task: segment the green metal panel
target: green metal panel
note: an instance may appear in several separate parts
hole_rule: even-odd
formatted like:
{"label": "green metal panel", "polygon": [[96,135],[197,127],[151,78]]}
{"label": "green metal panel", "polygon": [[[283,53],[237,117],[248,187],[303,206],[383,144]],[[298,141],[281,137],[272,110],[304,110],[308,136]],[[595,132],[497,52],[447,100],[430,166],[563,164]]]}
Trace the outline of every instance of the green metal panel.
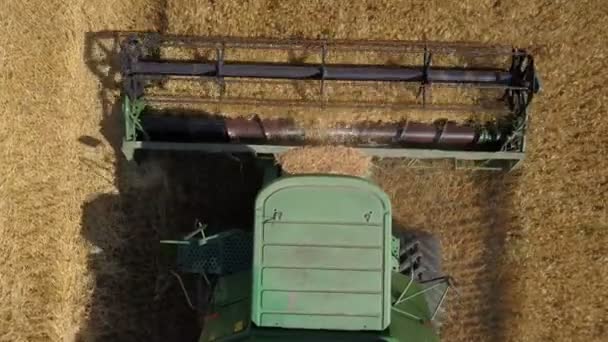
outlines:
{"label": "green metal panel", "polygon": [[334,288],[340,288],[363,292],[372,292],[382,287],[382,279],[374,277],[375,271],[350,271],[342,270],[339,274],[343,277],[335,277],[335,270],[288,269],[265,268],[262,273],[262,276],[267,282],[280,284],[286,289],[299,287],[304,291],[322,291],[324,286],[328,286]]}
{"label": "green metal panel", "polygon": [[[388,158],[409,158],[408,166],[413,168],[424,167],[434,168],[434,165],[425,165],[425,161],[444,160],[453,160],[457,169],[463,168],[477,170],[483,170],[508,171],[515,168],[525,157],[524,151],[502,151],[498,152],[474,151],[460,151],[425,149],[406,148],[357,147],[356,149],[362,153],[373,157]],[[122,151],[127,160],[132,160],[136,150],[177,151],[198,151],[208,153],[251,153],[261,155],[272,155],[282,153],[302,146],[265,145],[230,143],[187,143],[132,140],[123,139]]]}
{"label": "green metal panel", "polygon": [[[199,342],[220,341],[297,341],[306,342],[335,341],[364,342],[381,341],[404,342],[439,342],[439,337],[430,322],[431,313],[425,301],[425,296],[420,293],[424,286],[414,282],[408,287],[410,278],[396,272],[392,272],[390,296],[394,303],[408,286],[405,297],[414,297],[394,306],[391,311],[391,321],[389,327],[382,331],[307,330],[297,329],[288,329],[269,327],[260,327],[250,324],[249,317],[249,300],[251,275],[248,271],[221,278],[214,292],[214,306],[205,324],[205,328]],[[415,319],[410,315],[415,315],[421,319]],[[365,292],[366,288],[361,288],[361,292]],[[295,321],[300,317],[293,317]],[[289,273],[284,277],[290,277]]]}
{"label": "green metal panel", "polygon": [[251,294],[251,287],[252,275],[251,271],[246,271],[224,276],[218,278],[217,283],[214,287],[213,300],[213,304],[216,306],[221,306],[246,299],[249,301]]}
{"label": "green metal panel", "polygon": [[252,319],[259,327],[273,327],[311,329],[359,330],[383,330],[390,324],[391,223],[390,201],[384,192],[367,180],[353,177],[339,176],[314,175],[286,177],[271,183],[260,192],[256,201],[252,310]]}
{"label": "green metal panel", "polygon": [[[431,313],[426,302],[426,297],[420,292],[425,288],[414,281],[405,293],[405,297],[412,296],[414,297],[394,306],[391,315],[391,323],[385,334],[397,341],[406,342],[439,342],[439,336],[435,330],[431,322]],[[391,291],[392,301],[395,302],[406,288],[411,278],[394,271],[391,278]],[[422,319],[420,320],[415,319],[409,315],[414,315]]]}
{"label": "green metal panel", "polygon": [[369,331],[339,331],[317,330],[288,329],[274,328],[261,328],[253,327],[250,331],[248,336],[239,340],[251,342],[277,342],[281,341],[300,342],[373,342],[388,341],[387,337],[381,336],[381,332]]}
{"label": "green metal panel", "polygon": [[213,298],[213,304],[205,320],[204,328],[198,342],[220,341],[232,338],[247,331],[250,325],[250,313],[251,303],[250,299],[251,289],[251,272],[242,272],[219,278],[218,282],[214,289]]}

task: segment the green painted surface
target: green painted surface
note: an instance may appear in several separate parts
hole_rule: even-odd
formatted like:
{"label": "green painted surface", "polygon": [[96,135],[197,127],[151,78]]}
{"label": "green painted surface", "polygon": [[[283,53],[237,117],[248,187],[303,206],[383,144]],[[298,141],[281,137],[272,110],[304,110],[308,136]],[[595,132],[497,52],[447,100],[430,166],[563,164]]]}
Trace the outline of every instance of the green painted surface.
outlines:
{"label": "green painted surface", "polygon": [[[406,311],[419,317],[426,321],[430,320],[431,314],[429,311],[424,295],[420,295],[394,306],[397,308]],[[394,301],[400,296],[410,280],[410,278],[397,272],[393,272],[391,276],[391,295]],[[412,295],[420,291],[423,287],[414,281],[404,296],[406,297]]]}
{"label": "green painted surface", "polygon": [[[391,310],[391,324],[385,333],[386,336],[392,338],[396,341],[405,342],[439,342],[439,337],[430,321],[431,314],[426,303],[425,296],[421,294],[395,306],[398,310]],[[393,303],[400,296],[410,280],[410,278],[394,271],[391,277],[391,295]],[[423,289],[418,283],[414,282],[405,295],[406,297],[414,294]],[[400,311],[404,311],[422,318],[422,322],[417,320],[398,311]]]}
{"label": "green painted surface", "polygon": [[138,131],[143,132],[143,128],[141,127],[140,118],[141,115],[146,106],[145,100],[142,99],[132,100],[127,96],[125,94],[122,101],[122,109],[125,122],[125,134],[124,141],[134,142],[136,139]]}
{"label": "green painted surface", "polygon": [[206,317],[203,331],[199,339],[200,342],[220,341],[241,334],[246,333],[250,326],[251,294],[251,272],[241,272],[220,278],[214,289],[213,298],[213,303]]}
{"label": "green painted surface", "polygon": [[289,329],[275,328],[261,328],[253,327],[246,336],[242,336],[235,340],[244,341],[267,342],[281,341],[300,342],[378,342],[388,339],[385,337],[381,336],[379,332],[369,331],[338,331],[316,330]]}
{"label": "green painted surface", "polygon": [[250,271],[246,272],[241,272],[219,278],[214,290],[213,299],[213,304],[217,306],[222,306],[234,302],[245,300],[250,301],[252,276]]}
{"label": "green painted surface", "polygon": [[286,177],[271,183],[260,192],[256,201],[252,306],[252,319],[258,326],[309,329],[359,330],[384,330],[390,322],[391,222],[390,201],[383,191],[369,181],[354,177],[317,175]]}
{"label": "green painted surface", "polygon": [[[220,341],[348,341],[363,341],[424,342],[438,342],[439,338],[428,320],[430,316],[423,294],[397,305],[398,309],[422,317],[422,322],[395,310],[391,310],[391,322],[388,328],[381,331],[312,330],[259,327],[250,323],[250,313],[251,275],[248,271],[222,278],[218,284],[214,293],[215,302],[207,321],[199,342]],[[391,300],[395,301],[401,294],[409,282],[409,278],[393,271],[391,279]],[[407,292],[406,296],[415,294],[423,288],[414,282]]]}
{"label": "green painted surface", "polygon": [[335,276],[334,270],[287,269],[282,269],[266,268],[261,275],[267,282],[274,284],[280,284],[282,288],[286,289],[298,287],[306,291],[322,291],[324,287],[340,288],[351,291],[372,292],[382,287],[382,278],[374,277],[375,271],[350,271],[342,270],[339,277]]}
{"label": "green painted surface", "polygon": [[[384,158],[407,158],[415,160],[407,165],[412,168],[433,168],[432,160],[450,160],[455,163],[454,169],[462,169],[500,171],[508,171],[517,167],[525,158],[525,152],[510,152],[462,151],[408,148],[354,147],[358,151],[366,155]],[[302,146],[296,145],[266,145],[231,143],[187,143],[163,141],[149,141],[143,140],[131,141],[124,138],[121,149],[127,160],[132,160],[136,150],[177,151],[198,151],[208,153],[249,153],[261,156],[280,154]],[[470,165],[463,165],[466,161]]]}
{"label": "green painted surface", "polygon": [[242,300],[230,303],[217,308],[205,318],[205,325],[198,342],[224,341],[232,339],[240,334],[245,335],[247,334],[248,325],[250,324],[250,301],[249,298],[246,300]]}

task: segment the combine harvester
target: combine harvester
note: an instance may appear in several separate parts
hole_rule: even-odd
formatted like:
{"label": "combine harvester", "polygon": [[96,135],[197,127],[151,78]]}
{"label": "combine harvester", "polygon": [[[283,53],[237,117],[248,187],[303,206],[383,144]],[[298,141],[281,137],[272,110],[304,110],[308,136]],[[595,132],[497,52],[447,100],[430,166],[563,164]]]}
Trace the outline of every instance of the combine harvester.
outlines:
{"label": "combine harvester", "polygon": [[[534,94],[540,90],[532,56],[522,49],[450,44],[376,41],[355,42],[315,40],[263,40],[147,35],[128,35],[121,45],[125,131],[123,151],[130,160],[141,150],[167,150],[256,155],[264,174],[264,185],[256,197],[254,226],[243,230],[201,226],[182,239],[163,241],[165,260],[182,289],[189,305],[198,312],[203,328],[200,341],[230,340],[391,341],[438,341],[442,305],[452,282],[441,274],[439,245],[436,239],[423,233],[393,232],[390,201],[383,191],[365,179],[344,176],[314,175],[282,177],[280,167],[274,163],[274,155],[292,148],[317,143],[314,137],[323,136],[323,142],[351,146],[373,156],[411,159],[411,165],[432,165],[434,160],[449,160],[457,168],[511,170],[524,158],[528,109]],[[497,113],[495,121],[458,123],[446,120],[431,122],[345,122],[318,128],[313,134],[293,119],[258,117],[218,117],[201,108],[219,104],[254,107],[258,113],[267,107],[363,108],[394,110],[417,109],[438,112],[456,111]],[[254,98],[231,95],[228,84],[250,82],[316,83],[319,89],[314,98],[300,99]],[[416,87],[416,101],[341,101],[332,98],[335,87],[381,83]],[[330,56],[349,52],[417,56],[420,65],[332,63]],[[265,52],[306,51],[316,62],[289,62],[231,59],[229,54],[240,49]],[[454,87],[465,92],[500,94],[471,104],[439,105],[432,101],[432,91]],[[210,83],[217,89],[216,95],[165,93],[154,90],[174,81]],[[483,59],[508,63],[500,67],[445,66],[446,61],[477,61]],[[166,51],[189,51],[186,59],[165,57]]]}

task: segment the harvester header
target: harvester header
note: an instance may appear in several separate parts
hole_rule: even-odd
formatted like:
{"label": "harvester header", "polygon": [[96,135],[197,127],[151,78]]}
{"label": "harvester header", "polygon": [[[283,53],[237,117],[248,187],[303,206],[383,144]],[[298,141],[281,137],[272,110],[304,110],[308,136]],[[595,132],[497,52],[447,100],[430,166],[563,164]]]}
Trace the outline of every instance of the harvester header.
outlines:
{"label": "harvester header", "polygon": [[[524,50],[510,47],[428,42],[313,40],[289,40],[187,37],[140,34],[124,37],[121,48],[123,91],[123,109],[126,129],[123,150],[129,159],[137,149],[167,149],[273,154],[295,147],[318,142],[353,146],[372,156],[409,158],[421,163],[438,159],[453,160],[456,167],[507,170],[516,166],[525,154],[525,135],[529,106],[535,93],[540,89],[532,55]],[[492,114],[495,118],[487,122],[438,120],[427,122],[408,120],[393,121],[338,122],[328,127],[305,127],[291,118],[275,118],[264,115],[265,108],[272,107],[289,109],[294,107],[325,109],[415,110],[444,113],[451,112]],[[277,84],[287,82],[296,87],[315,84],[316,90],[300,91],[305,94],[297,98],[284,98],[278,90],[271,95],[250,96],[236,90],[235,85],[256,83]],[[354,91],[351,99],[345,99],[335,94],[361,86],[362,91],[383,84],[396,85],[415,94],[412,100],[403,95],[370,100]],[[184,94],[176,91],[152,91],[165,86],[168,82],[192,82],[212,85],[214,90]],[[218,116],[208,107],[218,105],[250,106],[249,117]],[[460,101],[434,101],[433,93],[456,88],[476,99],[467,103]],[[274,56],[285,53],[291,57],[286,61],[277,60]],[[218,114],[228,114],[223,108]]]}

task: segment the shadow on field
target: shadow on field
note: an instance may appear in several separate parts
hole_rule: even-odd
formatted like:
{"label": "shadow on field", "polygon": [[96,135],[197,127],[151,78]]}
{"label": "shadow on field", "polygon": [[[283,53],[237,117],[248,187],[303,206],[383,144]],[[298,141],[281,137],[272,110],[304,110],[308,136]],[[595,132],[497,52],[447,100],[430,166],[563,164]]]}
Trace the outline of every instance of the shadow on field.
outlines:
{"label": "shadow on field", "polygon": [[[117,99],[119,85],[115,80],[120,67],[117,55],[119,41],[115,32],[87,33],[84,59],[92,72],[99,77],[102,87],[98,95],[104,110],[100,131],[111,145],[116,155],[115,182],[118,192],[98,195],[84,203],[82,217],[82,234],[93,246],[89,259],[89,270],[94,280],[89,309],[89,319],[79,332],[77,341],[195,341],[200,333],[195,312],[187,306],[180,288],[176,283],[158,299],[156,288],[161,266],[157,262],[160,239],[177,238],[193,230],[196,219],[206,223],[248,227],[252,225],[254,199],[262,180],[252,158],[221,155],[205,155],[192,152],[151,153],[136,153],[138,165],[126,161],[120,150],[123,125]],[[95,146],[101,143],[96,139],[84,136],[79,139],[85,145]]]}
{"label": "shadow on field", "polygon": [[521,231],[512,197],[512,188],[518,179],[517,173],[466,171],[415,170],[401,168],[402,162],[384,161],[378,165],[390,173],[378,179],[380,185],[387,190],[396,189],[392,192],[393,216],[395,226],[401,229],[429,231],[440,240],[444,272],[454,277],[458,294],[452,290],[445,304],[448,313],[441,330],[443,339],[458,341],[505,341],[510,324],[519,312],[521,292],[517,294],[513,284],[517,279],[517,240]]}
{"label": "shadow on field", "polygon": [[480,239],[486,245],[479,260],[482,262],[484,271],[479,276],[478,292],[484,309],[479,310],[480,324],[484,330],[488,340],[500,342],[505,340],[506,333],[509,328],[506,319],[519,310],[513,305],[520,305],[512,298],[524,294],[514,294],[512,288],[513,279],[508,278],[517,266],[509,263],[508,256],[511,252],[507,246],[509,235],[516,236],[520,229],[519,222],[515,214],[517,209],[513,207],[512,191],[510,188],[516,183],[518,178],[517,173],[504,173],[474,173],[472,177],[475,185],[480,189],[481,194],[477,199],[477,206],[482,209],[478,228],[480,232]]}
{"label": "shadow on field", "polygon": [[89,259],[89,268],[95,279],[89,321],[80,331],[80,340],[135,341],[163,341],[172,340],[195,341],[199,332],[196,314],[186,304],[180,288],[175,284],[161,297],[157,299],[157,281],[163,267],[156,262],[159,251],[159,240],[181,237],[194,229],[194,223],[198,220],[206,223],[245,227],[252,226],[253,203],[259,182],[253,160],[236,159],[219,155],[203,155],[195,153],[158,154],[142,155],[139,167],[121,162],[119,168],[120,189],[118,194],[102,194],[86,203],[83,210],[82,234],[94,245],[96,254],[92,254]]}

